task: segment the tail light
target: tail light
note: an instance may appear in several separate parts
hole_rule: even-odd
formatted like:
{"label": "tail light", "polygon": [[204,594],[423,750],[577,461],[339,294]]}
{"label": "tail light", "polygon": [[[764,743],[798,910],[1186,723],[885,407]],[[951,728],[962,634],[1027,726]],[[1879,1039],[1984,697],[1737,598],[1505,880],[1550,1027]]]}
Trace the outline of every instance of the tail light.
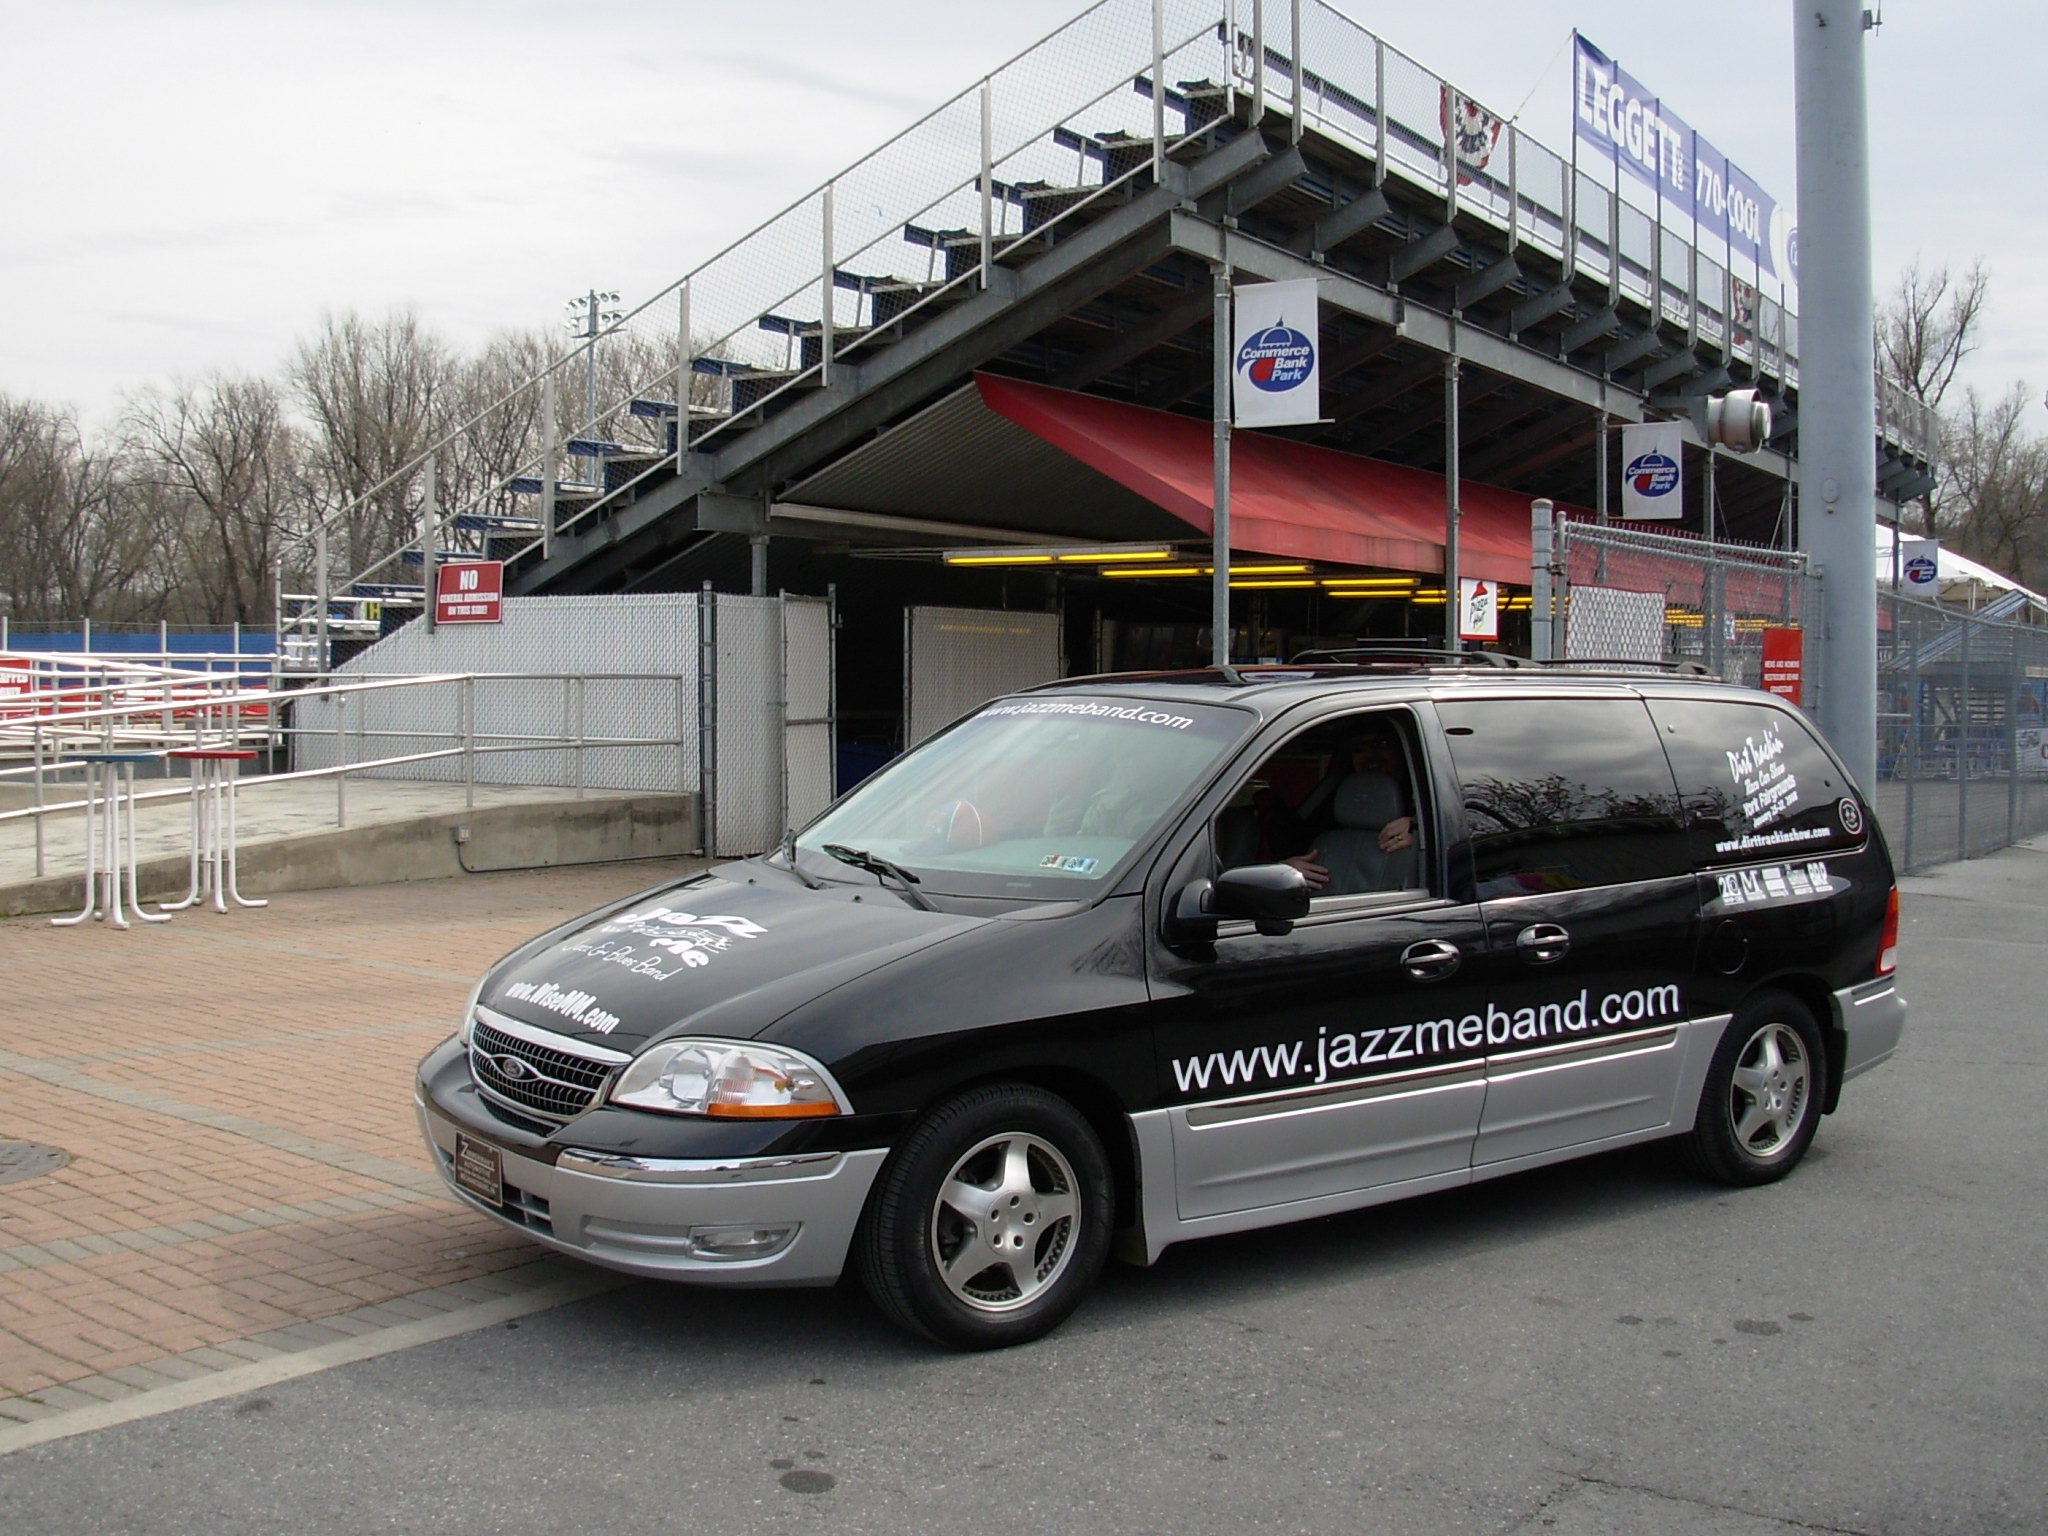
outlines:
{"label": "tail light", "polygon": [[1900,907],[1898,890],[1896,886],[1890,889],[1880,940],[1880,950],[1875,971],[1879,977],[1891,975],[1896,970]]}

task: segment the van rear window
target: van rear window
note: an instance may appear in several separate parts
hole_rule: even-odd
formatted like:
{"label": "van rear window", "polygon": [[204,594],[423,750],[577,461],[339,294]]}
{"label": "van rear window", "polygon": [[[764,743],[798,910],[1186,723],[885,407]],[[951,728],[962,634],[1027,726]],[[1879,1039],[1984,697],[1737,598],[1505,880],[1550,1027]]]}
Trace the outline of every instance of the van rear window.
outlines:
{"label": "van rear window", "polygon": [[1632,883],[1690,873],[1670,772],[1656,744],[1657,734],[1639,698],[1491,700],[1438,703],[1460,783],[1471,838],[1477,894],[1482,898]]}
{"label": "van rear window", "polygon": [[1774,856],[1860,847],[1867,837],[1866,813],[1855,790],[1797,714],[1741,699],[1653,699],[1648,702],[1680,787],[1682,807],[1695,860],[1702,865],[1737,863]]}

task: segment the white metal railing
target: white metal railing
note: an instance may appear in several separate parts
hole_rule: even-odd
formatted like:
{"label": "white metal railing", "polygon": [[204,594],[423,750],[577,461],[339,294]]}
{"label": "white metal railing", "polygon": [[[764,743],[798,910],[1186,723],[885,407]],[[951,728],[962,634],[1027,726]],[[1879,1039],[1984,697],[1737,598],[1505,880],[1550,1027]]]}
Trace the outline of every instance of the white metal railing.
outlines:
{"label": "white metal railing", "polygon": [[[80,688],[66,689],[62,700],[44,697],[45,713],[0,714],[0,783],[27,781],[34,787],[31,805],[0,812],[0,827],[23,820],[33,823],[36,876],[47,872],[45,823],[50,816],[85,810],[88,800],[51,797],[87,766],[66,757],[119,750],[165,760],[178,749],[259,747],[271,756],[330,755],[332,762],[239,779],[241,792],[324,778],[335,783],[335,826],[346,827],[350,778],[421,776],[424,769],[465,787],[465,805],[474,806],[477,784],[499,782],[489,763],[508,754],[550,754],[559,770],[542,780],[583,795],[594,785],[588,766],[594,756],[631,750],[675,755],[665,792],[690,793],[697,789],[702,728],[697,677],[639,673],[591,674],[459,673],[357,679],[278,692],[203,673],[168,674],[173,669],[121,666],[121,680],[100,687],[96,700]],[[677,728],[673,735],[635,735],[586,731],[586,700],[593,685],[629,687],[674,698]],[[479,728],[478,691],[494,687],[559,690],[565,702],[559,730],[496,730]],[[440,690],[445,724],[415,719],[386,724],[365,720],[365,705],[373,696],[428,695]],[[173,787],[135,792],[136,803],[187,798],[192,785],[182,782]],[[332,723],[308,726],[301,717],[324,701],[333,711]],[[446,742],[398,752],[380,750],[378,742]],[[325,742],[326,754],[308,753],[309,746]]]}
{"label": "white metal railing", "polygon": [[[1765,376],[1795,384],[1799,343],[1792,295],[1753,262],[1733,261],[1712,236],[1665,226],[1611,165],[1595,177],[1504,119],[1486,163],[1460,156],[1446,125],[1468,95],[1320,0],[1102,0],[643,302],[537,376],[446,432],[420,456],[320,524],[315,559],[320,592],[281,621],[280,650],[288,651],[331,610],[326,531],[370,499],[419,483],[418,540],[360,570],[350,581],[412,590],[408,560],[422,567],[444,551],[518,558],[595,517],[631,488],[752,425],[794,391],[833,383],[835,369],[918,313],[988,286],[1005,255],[1059,235],[1061,224],[1133,189],[1210,121],[1180,84],[1203,81],[1231,113],[1238,99],[1348,145],[1374,163],[1376,180],[1392,176],[1500,229],[1511,251],[1522,243],[1632,299]],[[469,491],[438,505],[432,465],[482,444],[511,444]],[[1896,401],[1880,419],[1932,451],[1928,421]],[[596,411],[562,382],[570,368],[598,378]]]}

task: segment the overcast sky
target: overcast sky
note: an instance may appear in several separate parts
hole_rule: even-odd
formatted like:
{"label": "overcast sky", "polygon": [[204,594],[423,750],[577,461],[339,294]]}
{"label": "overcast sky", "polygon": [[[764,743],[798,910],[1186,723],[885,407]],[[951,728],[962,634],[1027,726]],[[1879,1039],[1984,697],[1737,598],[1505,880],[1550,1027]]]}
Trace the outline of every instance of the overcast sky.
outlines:
{"label": "overcast sky", "polygon": [[[0,333],[0,390],[71,402],[104,421],[126,388],[216,369],[273,370],[324,311],[412,308],[430,325],[467,344],[500,328],[556,325],[564,298],[594,284],[640,300],[1080,9],[1078,0],[896,0],[884,6],[821,0],[402,0],[0,0],[0,271],[10,303]],[[1869,48],[1877,280],[1882,291],[1905,261],[1988,262],[1994,274],[1992,323],[1971,378],[1994,391],[2017,377],[2048,385],[2048,230],[2031,125],[2048,75],[2048,11],[2039,0],[1892,0]],[[1567,32],[1575,25],[1784,202],[1795,198],[1790,0],[1485,0],[1465,5],[1339,1],[1340,9],[1502,112],[1560,151],[1569,149]]]}

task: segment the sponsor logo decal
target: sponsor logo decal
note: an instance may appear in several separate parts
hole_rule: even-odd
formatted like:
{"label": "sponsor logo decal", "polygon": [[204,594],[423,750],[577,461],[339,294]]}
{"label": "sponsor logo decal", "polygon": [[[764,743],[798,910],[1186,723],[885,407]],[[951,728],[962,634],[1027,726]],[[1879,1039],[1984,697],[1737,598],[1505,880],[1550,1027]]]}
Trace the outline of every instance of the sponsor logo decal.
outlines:
{"label": "sponsor logo decal", "polygon": [[[596,1007],[595,994],[581,991],[566,991],[551,983],[516,982],[508,986],[504,995],[510,1000],[526,1002],[568,1018],[590,1032],[609,1034],[619,1025],[619,1016]],[[519,1074],[507,1072],[511,1077]]]}
{"label": "sponsor logo decal", "polygon": [[1718,901],[1708,903],[1709,910],[1778,905],[1828,897],[1837,891],[1848,889],[1848,882],[1834,880],[1825,861],[1817,860],[1799,864],[1771,865],[1717,874]]}
{"label": "sponsor logo decal", "polygon": [[1653,451],[1638,456],[1626,465],[1625,474],[1637,495],[1653,498],[1660,498],[1669,494],[1679,485],[1680,466],[1674,459],[1660,452]]}
{"label": "sponsor logo decal", "polygon": [[1176,1091],[1184,1094],[1225,1087],[1304,1080],[1303,1086],[1314,1086],[1360,1068],[1462,1054],[1480,1057],[1490,1047],[1582,1036],[1598,1030],[1683,1017],[1681,989],[1675,984],[1609,993],[1595,1000],[1588,988],[1569,998],[1508,1011],[1490,1002],[1483,1013],[1333,1033],[1323,1028],[1313,1043],[1303,1040],[1206,1053],[1170,1061]]}
{"label": "sponsor logo decal", "polygon": [[1730,775],[1743,798],[1741,813],[1755,831],[1760,832],[1795,809],[1799,802],[1797,778],[1789,772],[1783,758],[1786,748],[1777,724],[1767,726],[1759,737],[1746,737],[1743,750],[1725,752]]}
{"label": "sponsor logo decal", "polygon": [[1270,393],[1282,393],[1300,386],[1309,379],[1315,363],[1314,342],[1307,336],[1282,322],[1253,334],[1238,352],[1236,369],[1257,389]]}
{"label": "sponsor logo decal", "polygon": [[1860,835],[1863,830],[1863,816],[1860,808],[1852,798],[1844,797],[1838,801],[1837,810],[1839,822],[1845,832],[1852,836]]}
{"label": "sponsor logo decal", "polygon": [[[600,962],[624,967],[628,973],[663,981],[683,970],[703,968],[740,942],[762,936],[769,930],[746,918],[724,915],[698,915],[660,905],[645,910],[617,915],[596,929],[598,936],[568,946],[568,950]],[[640,944],[616,936],[629,934]]]}

